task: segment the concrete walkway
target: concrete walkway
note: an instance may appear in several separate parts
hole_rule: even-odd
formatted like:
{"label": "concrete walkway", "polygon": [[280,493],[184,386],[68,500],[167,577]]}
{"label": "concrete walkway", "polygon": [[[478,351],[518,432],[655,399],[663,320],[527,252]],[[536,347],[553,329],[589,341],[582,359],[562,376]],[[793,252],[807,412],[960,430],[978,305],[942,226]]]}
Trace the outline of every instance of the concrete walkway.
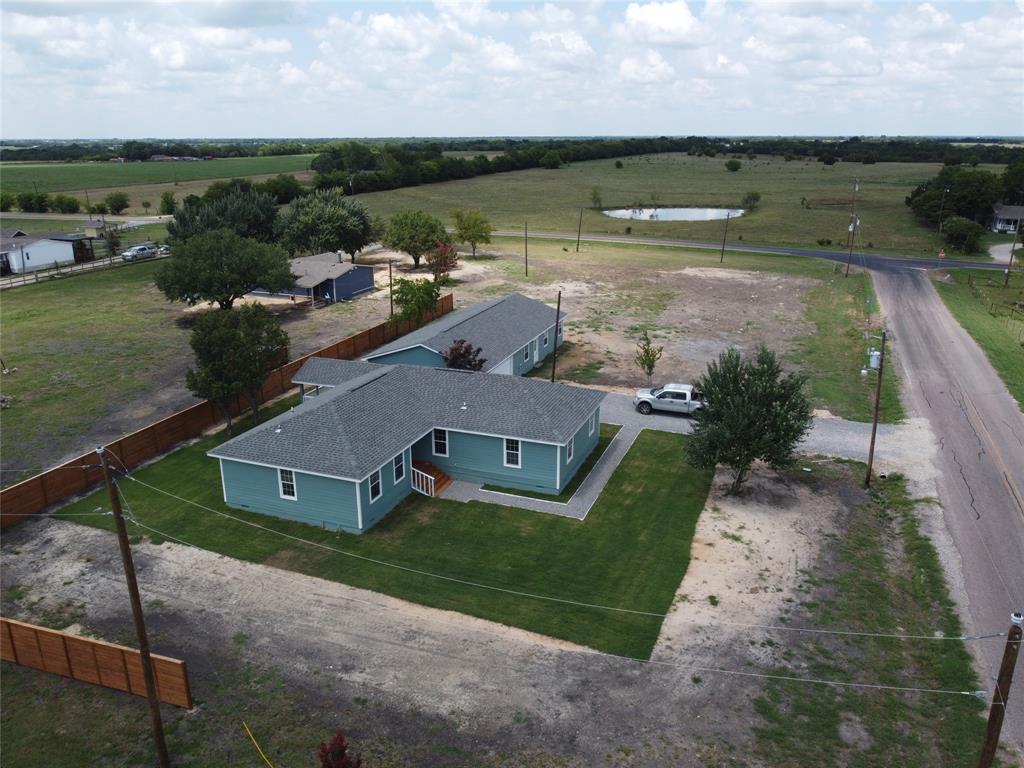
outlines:
{"label": "concrete walkway", "polygon": [[623,426],[610,443],[601,457],[567,504],[485,490],[478,484],[456,480],[442,492],[441,498],[461,502],[476,501],[548,513],[580,520],[584,519],[604,488],[606,483],[641,431],[641,426]]}

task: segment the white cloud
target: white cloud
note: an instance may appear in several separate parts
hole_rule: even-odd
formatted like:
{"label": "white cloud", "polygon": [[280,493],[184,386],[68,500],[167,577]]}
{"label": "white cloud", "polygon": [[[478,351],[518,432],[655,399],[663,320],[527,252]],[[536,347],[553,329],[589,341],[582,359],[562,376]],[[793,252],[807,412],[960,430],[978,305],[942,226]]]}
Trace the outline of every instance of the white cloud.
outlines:
{"label": "white cloud", "polygon": [[531,34],[530,41],[534,54],[545,61],[555,64],[577,66],[584,66],[593,58],[594,50],[586,39],[573,29],[559,32],[549,31],[536,31]]}
{"label": "white cloud", "polygon": [[639,84],[651,84],[667,82],[675,76],[675,70],[657,51],[648,51],[643,58],[629,57],[624,59],[620,62],[618,70],[620,78],[627,82]]}
{"label": "white cloud", "polygon": [[682,0],[671,2],[630,3],[625,12],[624,28],[628,36],[635,41],[649,44],[687,47],[703,44],[701,25],[690,11],[687,3]]}

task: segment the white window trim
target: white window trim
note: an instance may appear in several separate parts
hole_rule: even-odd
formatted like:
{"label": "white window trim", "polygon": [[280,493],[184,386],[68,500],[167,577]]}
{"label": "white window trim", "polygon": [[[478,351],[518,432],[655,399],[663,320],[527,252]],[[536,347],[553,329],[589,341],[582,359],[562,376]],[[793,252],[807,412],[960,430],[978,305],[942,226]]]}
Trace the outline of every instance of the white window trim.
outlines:
{"label": "white window trim", "polygon": [[570,438],[566,446],[566,453],[567,457],[566,462],[568,464],[572,462],[574,453],[574,437]]}
{"label": "white window trim", "polygon": [[[370,503],[372,504],[382,496],[382,479],[380,473],[380,468],[371,473],[368,477],[368,494]],[[377,475],[378,492],[376,496],[373,495],[373,475]]]}
{"label": "white window trim", "polygon": [[595,426],[597,419],[597,412],[593,413],[588,422],[588,436],[593,435],[595,431]]}
{"label": "white window trim", "polygon": [[[507,437],[503,439],[503,463],[505,467],[514,468],[522,468],[522,441],[517,438],[509,438]],[[509,452],[508,447],[508,442],[513,439],[517,444],[517,448],[516,452],[518,463],[513,464],[508,462],[508,456]]]}
{"label": "white window trim", "polygon": [[546,331],[543,335],[543,348],[547,348],[549,344],[549,333]]}
{"label": "white window trim", "polygon": [[[392,463],[394,483],[396,485],[400,482],[405,479],[406,475],[405,462],[405,455],[404,450],[392,459]],[[401,459],[402,476],[398,478],[398,466],[395,462]]]}
{"label": "white window trim", "polygon": [[[297,479],[294,470],[279,467],[277,468],[280,498],[288,500],[297,500]],[[284,488],[283,472],[289,472],[291,475],[291,483],[294,493],[293,495],[285,495]]]}
{"label": "white window trim", "polygon": [[[432,449],[432,455],[436,456],[447,457],[449,456],[449,442],[448,444],[449,435],[448,430],[443,428],[435,428],[431,431]],[[440,432],[444,433],[445,452],[441,453],[437,452],[436,447],[437,442],[436,437],[436,432]]]}
{"label": "white window trim", "polygon": [[529,360],[530,348],[531,344],[529,342],[524,349],[523,354],[523,361],[527,361]]}

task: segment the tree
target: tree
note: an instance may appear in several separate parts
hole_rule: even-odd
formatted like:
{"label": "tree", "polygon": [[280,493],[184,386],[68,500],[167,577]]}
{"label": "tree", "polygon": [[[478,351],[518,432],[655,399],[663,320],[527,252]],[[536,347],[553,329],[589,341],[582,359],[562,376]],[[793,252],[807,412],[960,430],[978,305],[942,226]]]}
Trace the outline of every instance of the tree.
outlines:
{"label": "tree", "polygon": [[383,241],[386,246],[406,253],[412,257],[415,269],[420,266],[420,260],[424,253],[435,247],[438,242],[447,242],[447,234],[443,223],[435,217],[421,210],[406,210],[397,212],[390,219]]}
{"label": "tree", "polygon": [[548,169],[557,169],[563,164],[563,160],[559,152],[555,150],[549,150],[540,157],[539,164],[540,162],[541,167]]}
{"label": "tree", "polygon": [[753,211],[758,206],[761,199],[761,193],[754,191],[745,193],[741,203],[743,208],[749,211]]}
{"label": "tree", "polygon": [[245,304],[237,312],[223,313],[238,317],[238,334],[237,347],[234,357],[235,370],[243,391],[247,395],[255,424],[258,420],[262,386],[271,367],[287,350],[289,340],[278,319],[272,315],[261,304]]}
{"label": "tree", "polygon": [[616,160],[614,165],[616,169],[622,169],[624,166],[622,161],[620,160]]}
{"label": "tree", "polygon": [[393,300],[396,312],[395,319],[399,321],[406,320],[411,321],[417,325],[421,324],[428,313],[434,311],[440,295],[440,286],[436,281],[399,279],[394,283]]}
{"label": "tree", "polygon": [[488,219],[478,210],[453,209],[452,214],[455,220],[455,240],[471,244],[472,254],[475,258],[477,245],[483,243],[488,245],[491,241],[491,235],[494,228]]}
{"label": "tree", "polygon": [[458,257],[456,249],[452,246],[442,242],[438,242],[435,248],[427,253],[427,261],[433,272],[435,281],[440,281],[442,276],[447,276],[451,269],[457,265]]}
{"label": "tree", "polygon": [[983,227],[975,222],[960,216],[952,216],[945,219],[942,228],[945,242],[951,246],[959,248],[965,253],[971,253],[979,250],[980,240],[985,231]]}
{"label": "tree", "polygon": [[441,353],[447,368],[474,371],[481,371],[488,360],[479,356],[483,350],[479,347],[474,348],[471,343],[463,339],[456,339],[447,351]]}
{"label": "tree", "polygon": [[50,200],[48,195],[44,193],[23,192],[17,194],[17,200],[18,208],[23,212],[33,212],[44,213],[48,211],[50,206]]}
{"label": "tree", "polygon": [[302,184],[292,174],[279,174],[255,186],[258,191],[271,194],[280,205],[286,205],[303,194]]}
{"label": "tree", "polygon": [[110,213],[116,215],[121,213],[129,207],[129,199],[127,194],[123,192],[114,192],[107,195],[104,199],[106,206]]}
{"label": "tree", "polygon": [[734,475],[729,493],[738,492],[754,460],[761,459],[777,470],[791,464],[796,446],[810,429],[812,421],[811,405],[803,391],[806,377],[799,374],[783,374],[773,352],[761,345],[754,360],[744,359],[734,347],[722,353],[716,362],[712,362],[694,387],[704,395],[705,406],[695,412],[693,433],[687,444],[686,456],[689,463],[697,468],[713,469],[719,462],[729,467]]}
{"label": "tree", "polygon": [[149,209],[151,206],[151,202],[147,200],[142,200],[141,204],[146,214],[148,214]]}
{"label": "tree", "polygon": [[196,321],[191,334],[190,343],[194,354],[196,367],[187,369],[185,383],[194,396],[211,401],[226,418],[228,434],[232,434],[231,404],[242,393],[242,384],[234,358],[237,349],[238,323],[234,313],[217,311],[203,313]]}
{"label": "tree", "polygon": [[60,213],[71,214],[78,213],[82,207],[79,199],[69,196],[59,194],[52,197],[50,203],[52,209]]}
{"label": "tree", "polygon": [[160,214],[165,215],[173,215],[177,207],[174,192],[170,190],[167,190],[162,193],[160,198],[159,209]]}
{"label": "tree", "polygon": [[280,247],[240,236],[226,228],[199,234],[177,245],[156,273],[155,283],[170,301],[182,301],[191,306],[203,301],[215,302],[223,309],[230,309],[234,301],[257,288],[273,292],[283,291],[295,285],[287,255]]}
{"label": "tree", "polygon": [[943,168],[934,178],[915,188],[904,201],[927,227],[938,228],[939,220],[951,215],[961,216],[981,224],[987,224],[992,214],[992,206],[1002,197],[1004,179],[988,171],[949,166]]}
{"label": "tree", "polygon": [[15,204],[16,199],[13,193],[3,191],[5,192],[0,192],[0,212],[9,212]]}
{"label": "tree", "polygon": [[1002,202],[1009,205],[1024,205],[1024,155],[1012,162],[1008,165],[1001,177],[1002,189]]}
{"label": "tree", "polygon": [[321,768],[362,768],[362,758],[358,755],[354,758],[348,756],[348,746],[343,732],[339,729],[329,745],[321,741],[319,753]]}
{"label": "tree", "polygon": [[270,195],[253,191],[236,191],[210,202],[192,195],[186,197],[181,207],[175,211],[173,219],[167,224],[169,238],[173,241],[182,242],[201,233],[219,229],[229,229],[241,236],[255,239],[265,243],[274,240],[277,208],[274,198]]}
{"label": "tree", "polygon": [[653,374],[658,361],[662,356],[664,347],[660,346],[655,347],[651,341],[647,330],[645,328],[642,333],[639,341],[637,345],[637,351],[635,355],[634,360],[638,367],[644,372],[647,377],[647,385],[651,386]]}
{"label": "tree", "polygon": [[99,214],[104,215],[108,213],[107,207],[105,203],[102,202],[91,205],[87,211],[91,214]]}
{"label": "tree", "polygon": [[598,209],[602,208],[603,201],[601,192],[599,188],[595,186],[592,189],[590,193],[590,200],[594,209]]}
{"label": "tree", "polygon": [[726,161],[725,166],[729,172],[734,172],[739,171],[742,166],[742,162],[737,159],[733,158]]}
{"label": "tree", "polygon": [[237,178],[233,178],[228,180],[219,180],[214,182],[209,185],[202,196],[202,199],[208,202],[212,202],[232,194],[240,192],[251,192],[255,190],[253,183],[247,179]]}
{"label": "tree", "polygon": [[349,254],[354,264],[355,255],[373,240],[373,222],[366,208],[362,203],[345,197],[342,189],[327,189],[299,198],[293,202],[281,217],[278,228],[281,243],[291,254],[302,253],[317,253],[329,251],[342,251]]}

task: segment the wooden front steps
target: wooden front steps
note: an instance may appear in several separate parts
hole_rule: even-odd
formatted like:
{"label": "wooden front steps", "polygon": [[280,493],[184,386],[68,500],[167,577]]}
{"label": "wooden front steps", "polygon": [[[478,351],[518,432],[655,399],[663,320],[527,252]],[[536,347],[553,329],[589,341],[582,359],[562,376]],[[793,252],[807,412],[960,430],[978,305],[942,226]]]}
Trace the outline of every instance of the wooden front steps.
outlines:
{"label": "wooden front steps", "polygon": [[453,482],[451,477],[430,462],[417,460],[413,461],[413,468],[429,476],[433,479],[433,494],[426,494],[438,497]]}

